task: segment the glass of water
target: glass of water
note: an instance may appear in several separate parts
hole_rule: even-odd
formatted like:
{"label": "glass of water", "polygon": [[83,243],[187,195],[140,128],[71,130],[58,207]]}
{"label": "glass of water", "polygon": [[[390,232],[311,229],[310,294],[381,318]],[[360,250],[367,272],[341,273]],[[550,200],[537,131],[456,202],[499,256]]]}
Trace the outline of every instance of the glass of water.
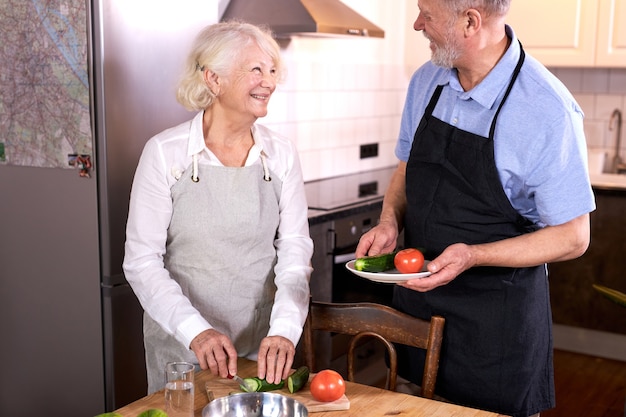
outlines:
{"label": "glass of water", "polygon": [[166,378],[165,393],[165,407],[169,417],[194,417],[194,364],[187,362],[170,362],[166,364],[165,373]]}

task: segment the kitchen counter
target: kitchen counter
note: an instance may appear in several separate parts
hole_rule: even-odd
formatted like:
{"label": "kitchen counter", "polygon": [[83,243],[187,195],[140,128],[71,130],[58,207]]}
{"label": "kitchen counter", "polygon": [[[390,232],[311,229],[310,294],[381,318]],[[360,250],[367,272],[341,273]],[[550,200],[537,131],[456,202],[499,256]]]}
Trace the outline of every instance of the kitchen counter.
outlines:
{"label": "kitchen counter", "polygon": [[600,173],[602,174],[590,174],[590,178],[593,189],[618,190],[626,190],[626,174]]}
{"label": "kitchen counter", "polygon": [[364,203],[358,203],[332,210],[323,210],[309,209],[308,212],[309,225],[313,226],[319,224],[351,216],[356,214],[368,212],[376,209],[380,210],[382,207],[382,196],[381,198]]}
{"label": "kitchen counter", "polygon": [[381,209],[384,194],[388,187],[396,167],[389,167],[342,176],[306,182],[305,187],[309,209],[308,214],[310,226],[350,216],[356,214]]}
{"label": "kitchen counter", "polygon": [[[626,264],[624,257],[626,250],[626,176],[605,174],[600,178],[592,178],[597,209],[590,214],[591,236],[589,249],[579,258],[563,262],[557,262],[549,265],[550,290],[554,324],[563,326],[564,337],[559,338],[555,332],[555,346],[588,354],[622,360],[626,360],[623,344],[626,339],[626,330],[625,309],[607,299],[593,289],[592,284],[598,284],[624,292],[626,288]],[[599,336],[602,336],[607,340],[601,342]],[[561,344],[560,339],[567,342]]]}

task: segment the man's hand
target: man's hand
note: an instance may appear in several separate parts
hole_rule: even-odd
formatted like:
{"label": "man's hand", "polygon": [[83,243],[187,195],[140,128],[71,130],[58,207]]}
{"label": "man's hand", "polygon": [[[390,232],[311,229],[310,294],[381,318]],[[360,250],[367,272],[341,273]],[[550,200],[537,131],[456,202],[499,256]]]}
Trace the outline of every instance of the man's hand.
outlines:
{"label": "man's hand", "polygon": [[436,258],[427,265],[427,269],[433,274],[427,277],[409,280],[398,284],[409,289],[421,292],[429,291],[437,287],[445,285],[452,281],[463,272],[475,265],[475,261],[471,246],[464,244],[459,243],[451,245],[447,248]]}
{"label": "man's hand", "polygon": [[372,256],[391,252],[396,248],[398,234],[397,227],[386,223],[380,223],[361,236],[355,252],[356,258],[367,256]]}
{"label": "man's hand", "polygon": [[268,336],[261,341],[257,360],[258,362],[258,377],[270,383],[278,383],[282,380],[287,378],[290,372],[292,366],[295,353],[295,348],[292,342],[285,338],[280,336]]}
{"label": "man's hand", "polygon": [[231,375],[236,375],[237,371],[237,353],[235,348],[230,339],[225,335],[213,329],[208,329],[201,333],[192,340],[190,347],[196,356],[202,369],[210,369],[213,374],[225,378]]}

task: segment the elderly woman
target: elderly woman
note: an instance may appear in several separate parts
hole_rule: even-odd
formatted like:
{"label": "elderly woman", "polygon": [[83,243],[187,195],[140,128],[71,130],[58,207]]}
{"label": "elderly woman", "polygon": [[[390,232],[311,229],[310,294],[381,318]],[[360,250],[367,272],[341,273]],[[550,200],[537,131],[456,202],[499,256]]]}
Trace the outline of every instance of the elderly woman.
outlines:
{"label": "elderly woman", "polygon": [[163,370],[167,361],[186,360],[223,377],[237,374],[237,356],[258,360],[258,377],[277,382],[288,376],[308,309],[310,267],[313,245],[308,232],[307,207],[298,155],[292,142],[254,122],[267,114],[268,102],[283,74],[279,47],[268,31],[248,23],[226,22],[209,26],[198,35],[192,48],[177,95],[178,101],[197,115],[189,121],[159,133],[147,142],[137,168],[132,188],[128,220],[124,272],[144,309],[144,331],[149,393],[164,387]]}

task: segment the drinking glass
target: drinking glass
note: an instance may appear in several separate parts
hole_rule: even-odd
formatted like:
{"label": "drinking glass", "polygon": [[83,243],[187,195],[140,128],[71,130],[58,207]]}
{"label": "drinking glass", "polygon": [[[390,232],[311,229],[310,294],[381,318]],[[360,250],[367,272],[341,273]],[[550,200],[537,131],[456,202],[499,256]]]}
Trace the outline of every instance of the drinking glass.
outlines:
{"label": "drinking glass", "polygon": [[170,362],[166,364],[165,373],[166,378],[165,393],[165,407],[169,417],[194,417],[194,364],[187,362]]}

